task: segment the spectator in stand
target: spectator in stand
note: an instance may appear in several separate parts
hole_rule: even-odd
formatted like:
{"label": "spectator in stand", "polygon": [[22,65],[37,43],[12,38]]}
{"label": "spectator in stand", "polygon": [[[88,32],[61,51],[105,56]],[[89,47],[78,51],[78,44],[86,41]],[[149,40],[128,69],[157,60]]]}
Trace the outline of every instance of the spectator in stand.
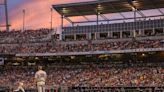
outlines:
{"label": "spectator in stand", "polygon": [[[163,77],[164,72],[164,68],[160,67],[146,67],[148,66],[142,67],[138,67],[114,68],[109,68],[109,66],[107,62],[106,64],[102,64],[101,67],[97,64],[92,64],[92,68],[90,64],[86,66],[80,65],[81,64],[74,65],[62,64],[64,65],[57,64],[58,68],[55,66],[50,66],[46,68],[47,74],[48,75],[47,82],[47,86],[68,86],[87,87],[98,87],[125,86],[164,86],[164,75]],[[1,86],[9,86],[10,88],[14,88],[13,83],[15,83],[18,81],[23,80],[25,84],[24,85],[25,88],[34,88],[35,84],[33,76],[34,76],[35,69],[31,70],[28,69],[30,68],[22,67],[7,67],[2,70],[1,69],[0,82]],[[64,67],[66,68],[61,68]]]}

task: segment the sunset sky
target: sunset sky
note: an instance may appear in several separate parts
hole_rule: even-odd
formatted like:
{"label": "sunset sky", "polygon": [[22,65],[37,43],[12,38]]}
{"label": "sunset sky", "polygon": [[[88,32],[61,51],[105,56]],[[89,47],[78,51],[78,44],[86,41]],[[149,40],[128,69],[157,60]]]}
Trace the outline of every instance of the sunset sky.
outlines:
{"label": "sunset sky", "polygon": [[[49,28],[50,26],[50,8],[55,4],[72,3],[78,2],[95,1],[93,0],[8,0],[9,19],[9,21],[10,25],[11,23],[11,29],[22,29],[22,25],[23,15],[22,11],[24,8],[26,12],[25,23],[25,28],[28,29],[46,28]],[[53,11],[53,27],[59,27],[61,23],[60,16],[54,9]],[[4,25],[5,24],[4,9],[1,5],[0,7],[0,25]],[[153,14],[152,11],[147,11],[146,14],[150,15],[157,14],[161,14],[157,11],[153,11]],[[79,20],[83,19],[80,17],[72,19],[75,21]],[[124,15],[132,16],[133,14],[128,13],[124,13]],[[112,14],[113,18],[116,16],[121,16],[117,14]],[[65,25],[69,24],[67,23],[69,22],[65,22]],[[91,15],[90,17],[92,17]],[[1,1],[3,0],[0,0]],[[163,12],[163,9],[162,10]]]}
{"label": "sunset sky", "polygon": [[[20,29],[22,28],[22,24],[23,16],[22,10],[25,9],[26,15],[25,19],[26,25],[25,23],[26,29],[36,28],[41,28],[50,27],[50,7],[51,9],[52,5],[57,4],[70,3],[79,2],[92,1],[90,0],[8,0],[9,19],[9,21],[11,25],[11,29]],[[54,9],[53,12],[53,26],[55,27],[59,27],[61,23],[60,16]],[[4,25],[5,24],[5,20],[4,13],[5,15],[4,9],[1,5],[0,8],[0,25]],[[1,0],[0,0],[1,2],[3,1]],[[65,24],[67,24],[66,22]]]}

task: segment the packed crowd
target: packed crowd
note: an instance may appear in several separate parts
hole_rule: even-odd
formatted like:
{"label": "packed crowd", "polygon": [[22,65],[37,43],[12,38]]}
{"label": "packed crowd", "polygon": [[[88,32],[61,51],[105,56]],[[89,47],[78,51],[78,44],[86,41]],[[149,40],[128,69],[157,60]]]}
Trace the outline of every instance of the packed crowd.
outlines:
{"label": "packed crowd", "polygon": [[8,32],[6,31],[0,31],[0,43],[20,43],[24,42],[22,43],[29,42],[35,42],[44,41],[45,39],[48,35],[48,34],[52,32],[52,30],[48,29],[40,29],[36,30],[26,30],[22,32],[21,30],[15,31],[16,30]]}
{"label": "packed crowd", "polygon": [[142,40],[140,41],[116,41],[112,42],[108,41],[103,42],[95,43],[88,42],[87,44],[70,44],[60,45],[60,44],[57,46],[51,48],[50,52],[79,52],[94,51],[102,51],[117,50],[135,49],[140,48],[159,48],[164,46],[162,42],[161,44],[161,40]]}
{"label": "packed crowd", "polygon": [[[62,71],[64,70],[54,70],[57,72],[52,72],[52,70],[50,71],[52,74],[51,76],[50,74],[50,79],[48,82],[49,85],[53,84],[58,85],[69,86],[86,87],[101,87],[120,86],[159,86],[164,85],[163,82],[164,74],[163,76],[164,70],[160,68],[155,68],[149,69],[151,68],[142,67],[144,68],[128,68],[122,69],[110,68],[112,69],[104,68],[90,69],[86,69],[68,70],[69,69]],[[57,76],[54,81],[54,77],[53,75]],[[62,72],[64,73],[61,73]]]}
{"label": "packed crowd", "polygon": [[78,52],[97,51],[101,51],[120,50],[132,49],[143,48],[163,48],[164,46],[164,40],[162,39],[152,40],[148,39],[144,40],[136,40],[118,41],[108,41],[107,39],[103,41],[96,42],[96,41],[89,40],[85,40],[85,42],[77,43],[76,42],[72,43],[64,42],[65,41],[59,42],[61,41],[54,42],[51,37],[51,36],[54,31],[49,29],[41,29],[37,30],[25,30],[24,32],[18,31],[13,31],[9,32],[5,31],[0,32],[0,53],[5,54],[30,53],[56,53],[63,52],[61,53],[68,52]]}
{"label": "packed crowd", "polygon": [[[47,73],[48,76],[46,84],[48,86],[58,86],[56,87],[62,86],[66,86],[73,87],[71,86],[78,87],[107,87],[126,86],[164,86],[164,68],[162,67],[115,67],[110,68],[104,64],[103,67],[98,67],[98,65],[93,65],[89,67],[77,68],[73,68],[73,65],[64,65],[68,67],[67,68],[48,67],[45,69]],[[1,86],[8,86],[11,88],[13,88],[16,84],[19,81],[23,81],[25,85],[24,84],[25,88],[35,88],[36,83],[35,82],[34,75],[36,71],[36,69],[22,67],[16,68],[17,67],[11,68],[5,68],[1,69],[0,82]],[[69,68],[68,66],[69,66],[71,67]]]}
{"label": "packed crowd", "polygon": [[132,41],[133,40],[127,41],[116,41],[112,42],[108,41],[95,43],[90,42],[86,43],[82,43],[76,44],[78,43],[61,44],[60,42],[56,43],[51,42],[33,43],[15,44],[1,44],[0,47],[0,53],[9,54],[26,53],[56,53],[63,52],[61,53],[68,52],[79,52],[96,51],[102,51],[119,50],[135,49],[142,48],[162,48],[164,47],[163,40],[161,39],[157,40],[148,40]]}

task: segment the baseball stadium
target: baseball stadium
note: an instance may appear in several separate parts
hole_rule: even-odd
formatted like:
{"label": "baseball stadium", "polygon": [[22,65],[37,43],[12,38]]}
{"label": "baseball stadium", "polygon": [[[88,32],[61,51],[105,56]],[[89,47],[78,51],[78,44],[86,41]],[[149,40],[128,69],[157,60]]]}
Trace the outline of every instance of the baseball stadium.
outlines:
{"label": "baseball stadium", "polygon": [[1,0],[0,3],[0,92],[164,92],[164,0],[77,0],[24,0]]}

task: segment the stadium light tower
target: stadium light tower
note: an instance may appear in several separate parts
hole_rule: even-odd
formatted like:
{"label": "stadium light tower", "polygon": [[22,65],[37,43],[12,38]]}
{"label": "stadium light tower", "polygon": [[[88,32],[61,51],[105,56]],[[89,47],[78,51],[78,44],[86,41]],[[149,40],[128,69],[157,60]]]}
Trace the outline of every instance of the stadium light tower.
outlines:
{"label": "stadium light tower", "polygon": [[[6,31],[9,31],[9,25],[10,27],[8,19],[8,13],[7,0],[1,0],[0,3],[0,5],[4,6],[5,10],[5,14],[6,26],[5,24],[6,27]],[[3,26],[2,25],[2,27],[3,27]]]}
{"label": "stadium light tower", "polygon": [[24,8],[22,12],[23,14],[23,30],[21,31],[25,31],[25,10]]}
{"label": "stadium light tower", "polygon": [[53,18],[53,8],[51,8],[50,12],[51,10],[51,15],[50,22],[51,26],[50,27],[52,31],[53,27],[52,29],[53,25],[53,20],[52,22]]}
{"label": "stadium light tower", "polygon": [[4,0],[5,7],[5,11],[6,23],[6,31],[9,31],[9,27],[8,16],[8,9],[7,4],[7,0]]}

